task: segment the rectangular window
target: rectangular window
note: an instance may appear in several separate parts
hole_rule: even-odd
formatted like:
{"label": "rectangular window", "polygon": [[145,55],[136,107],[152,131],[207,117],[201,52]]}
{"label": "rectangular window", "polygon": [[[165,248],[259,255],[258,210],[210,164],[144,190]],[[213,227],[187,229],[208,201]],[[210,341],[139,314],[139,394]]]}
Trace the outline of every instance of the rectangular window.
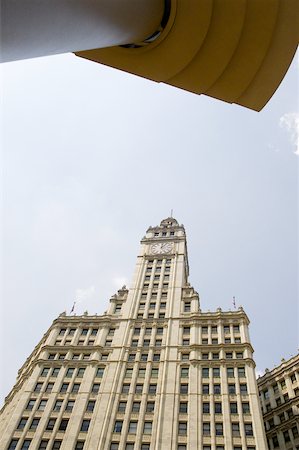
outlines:
{"label": "rectangular window", "polygon": [[191,310],[191,302],[184,302],[184,312],[190,312]]}
{"label": "rectangular window", "polygon": [[212,359],[214,360],[218,360],[219,358],[219,353],[218,352],[216,353],[212,353]]}
{"label": "rectangular window", "polygon": [[145,353],[141,354],[141,359],[140,357],[141,361],[145,362],[146,360],[147,362],[148,357],[148,354],[143,354]]}
{"label": "rectangular window", "polygon": [[217,345],[218,343],[218,339],[216,338],[212,338],[212,345]]}
{"label": "rectangular window", "polygon": [[253,436],[253,432],[252,423],[245,423],[244,425],[245,431],[245,435],[248,436]]}
{"label": "rectangular window", "polygon": [[46,367],[48,368],[43,368],[41,373],[40,376],[42,377],[46,377],[49,372],[50,368]]}
{"label": "rectangular window", "polygon": [[39,404],[38,409],[40,411],[44,411],[47,403],[47,400],[46,399],[42,399]]}
{"label": "rectangular window", "polygon": [[185,395],[189,394],[188,393],[188,384],[186,383],[182,384],[184,383],[181,383],[180,388],[180,394]]}
{"label": "rectangular window", "polygon": [[56,418],[50,418],[48,421],[46,428],[47,431],[52,431],[54,428],[56,420]]}
{"label": "rectangular window", "polygon": [[232,395],[235,395],[236,393],[236,389],[235,384],[228,384],[228,393]]}
{"label": "rectangular window", "polygon": [[186,339],[186,338],[182,340],[182,345],[185,346],[189,346],[190,344],[190,339]]}
{"label": "rectangular window", "polygon": [[28,418],[24,418],[24,417],[20,419],[17,429],[19,430],[23,430],[25,427],[28,420]]}
{"label": "rectangular window", "polygon": [[140,409],[140,402],[133,402],[132,407],[132,413],[139,413]]}
{"label": "rectangular window", "polygon": [[179,422],[178,427],[178,434],[181,435],[186,435],[187,433],[187,422]]}
{"label": "rectangular window", "polygon": [[149,347],[150,343],[150,340],[148,339],[144,339],[143,344],[144,347]]}
{"label": "rectangular window", "polygon": [[209,384],[203,384],[202,387],[202,391],[203,395],[208,395],[209,393]]}
{"label": "rectangular window", "polygon": [[131,385],[126,383],[124,385],[123,383],[122,389],[122,393],[124,394],[128,394],[129,392],[130,386]]}
{"label": "rectangular window", "polygon": [[222,403],[220,402],[215,402],[214,407],[215,414],[222,414]]}
{"label": "rectangular window", "polygon": [[88,419],[83,419],[80,430],[82,432],[87,432],[89,428],[90,424],[90,420]]}
{"label": "rectangular window", "polygon": [[247,395],[248,393],[247,389],[247,385],[245,382],[244,384],[240,384],[240,391],[241,395]]}
{"label": "rectangular window", "polygon": [[145,377],[146,369],[147,368],[139,368],[138,373],[138,378],[143,378]]}
{"label": "rectangular window", "polygon": [[69,385],[69,383],[62,383],[60,390],[60,392],[67,392]]}
{"label": "rectangular window", "polygon": [[19,439],[12,439],[10,442],[8,449],[9,450],[15,450],[18,444]]}
{"label": "rectangular window", "polygon": [[59,373],[60,369],[61,368],[53,368],[51,375],[51,377],[57,377]]}
{"label": "rectangular window", "polygon": [[61,440],[54,440],[52,447],[52,450],[59,450],[61,446],[62,442]]}
{"label": "rectangular window", "polygon": [[148,401],[146,407],[146,411],[147,413],[151,413],[154,412],[155,404],[156,403],[152,401]]}
{"label": "rectangular window", "polygon": [[80,384],[81,383],[74,383],[72,389],[71,393],[72,392],[73,393],[77,393],[79,392]]}
{"label": "rectangular window", "polygon": [[205,436],[210,435],[210,423],[208,422],[204,422],[203,425],[203,435]]}
{"label": "rectangular window", "polygon": [[214,384],[214,394],[216,395],[220,395],[221,393],[221,388],[220,384]]}
{"label": "rectangular window", "polygon": [[59,399],[60,400],[56,400],[55,405],[54,403],[53,411],[60,411],[60,410],[62,406],[63,400]]}
{"label": "rectangular window", "polygon": [[29,449],[30,445],[32,440],[30,439],[25,439],[23,442],[23,443],[20,450],[25,450]]}
{"label": "rectangular window", "polygon": [[61,420],[58,430],[61,431],[65,431],[68,425],[69,419],[61,419]]}
{"label": "rectangular window", "polygon": [[236,402],[231,402],[230,405],[230,413],[232,414],[236,414],[238,413],[237,404]]}
{"label": "rectangular window", "polygon": [[158,374],[159,370],[158,368],[152,368],[151,373],[151,377],[154,378],[158,378]]}
{"label": "rectangular window", "polygon": [[126,409],[127,402],[121,401],[120,400],[118,407],[118,412],[124,413]]}
{"label": "rectangular window", "polygon": [[44,383],[36,383],[34,390],[34,392],[40,392],[42,388],[43,384]]}
{"label": "rectangular window", "polygon": [[147,421],[145,422],[144,423],[143,434],[151,434],[152,432],[152,422]]}
{"label": "rectangular window", "polygon": [[240,378],[245,377],[245,367],[238,367],[238,375]]}
{"label": "rectangular window", "polygon": [[182,367],[181,370],[181,378],[188,378],[189,376],[189,368],[187,367]]}
{"label": "rectangular window", "polygon": [[215,423],[215,430],[216,436],[223,436],[223,423]]}
{"label": "rectangular window", "polygon": [[129,361],[135,361],[135,355],[136,354],[132,353],[130,355],[129,353],[128,360]]}
{"label": "rectangular window", "polygon": [[70,412],[72,411],[75,403],[75,401],[71,400],[69,400],[66,405],[65,410],[65,411]]}
{"label": "rectangular window", "polygon": [[48,445],[49,440],[42,440],[39,445],[38,450],[46,450]]}
{"label": "rectangular window", "polygon": [[156,394],[157,386],[156,384],[150,384],[149,387],[149,394],[152,395]]}
{"label": "rectangular window", "polygon": [[142,394],[143,388],[143,384],[136,384],[135,391],[136,394]]}
{"label": "rectangular window", "polygon": [[202,368],[202,377],[204,378],[208,378],[209,376],[209,368]]}
{"label": "rectangular window", "polygon": [[203,405],[203,414],[209,414],[210,412],[210,403],[206,402],[204,402]]}
{"label": "rectangular window", "polygon": [[83,378],[85,372],[85,368],[78,368],[78,370],[76,376],[76,377],[81,378]]}
{"label": "rectangular window", "polygon": [[116,442],[112,442],[110,446],[110,450],[118,450],[119,448],[119,443]]}
{"label": "rectangular window", "polygon": [[220,368],[218,367],[214,367],[213,370],[213,377],[218,378],[220,377]]}
{"label": "rectangular window", "polygon": [[235,422],[233,423],[232,424],[232,435],[235,436],[240,436],[240,430],[239,423]]}
{"label": "rectangular window", "polygon": [[134,445],[136,444],[132,443],[127,443],[125,449],[126,450],[134,450]]}
{"label": "rectangular window", "polygon": [[32,419],[30,426],[30,428],[28,429],[32,430],[36,430],[39,422],[40,420],[39,416],[38,418],[36,418]]}
{"label": "rectangular window", "polygon": [[133,374],[133,368],[127,368],[125,372],[125,378],[131,378]]}
{"label": "rectangular window", "polygon": [[100,388],[100,383],[94,383],[92,387],[92,393],[98,393]]}
{"label": "rectangular window", "polygon": [[227,370],[227,377],[230,378],[234,378],[234,368],[232,367],[228,367]]}
{"label": "rectangular window", "polygon": [[179,412],[183,414],[189,413],[188,412],[188,403],[186,402],[180,402],[179,408]]}
{"label": "rectangular window", "polygon": [[137,421],[131,421],[129,422],[129,426],[128,433],[131,434],[136,434],[137,430]]}
{"label": "rectangular window", "polygon": [[[94,336],[96,336],[98,332],[98,328],[94,329],[91,330],[91,335]],[[109,335],[111,330],[112,331],[114,332],[114,329],[110,330],[109,331]]]}
{"label": "rectangular window", "polygon": [[95,405],[95,401],[88,401],[86,409],[87,412],[93,412],[94,410]]}
{"label": "rectangular window", "polygon": [[243,402],[242,405],[242,410],[243,414],[249,414],[250,412],[250,406],[248,402]]}
{"label": "rectangular window", "polygon": [[35,404],[36,400],[31,399],[31,400],[28,401],[26,408],[26,410],[32,410]]}
{"label": "rectangular window", "polygon": [[71,378],[73,376],[75,369],[76,368],[68,368],[65,376],[68,378]]}
{"label": "rectangular window", "polygon": [[50,382],[49,382],[46,387],[45,392],[49,393],[52,392],[53,386],[54,388],[54,383]]}
{"label": "rectangular window", "polygon": [[85,442],[83,441],[77,441],[75,447],[75,449],[73,450],[83,450]]}

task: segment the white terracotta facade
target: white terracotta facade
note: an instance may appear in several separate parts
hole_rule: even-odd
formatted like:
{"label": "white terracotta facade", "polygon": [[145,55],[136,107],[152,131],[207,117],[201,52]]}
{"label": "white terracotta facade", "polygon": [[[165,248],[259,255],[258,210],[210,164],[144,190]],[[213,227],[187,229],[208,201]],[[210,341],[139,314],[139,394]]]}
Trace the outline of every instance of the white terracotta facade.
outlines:
{"label": "white terracotta facade", "polygon": [[267,446],[259,401],[254,364],[248,330],[249,321],[243,309],[225,312],[220,309],[214,312],[201,312],[198,294],[188,282],[189,269],[185,229],[172,218],[167,218],[158,227],[150,227],[142,240],[131,288],[122,287],[111,299],[108,311],[102,316],[68,316],[63,313],[53,323],[20,370],[16,384],[7,398],[1,411],[0,448],[6,450],[196,450],[266,450]]}

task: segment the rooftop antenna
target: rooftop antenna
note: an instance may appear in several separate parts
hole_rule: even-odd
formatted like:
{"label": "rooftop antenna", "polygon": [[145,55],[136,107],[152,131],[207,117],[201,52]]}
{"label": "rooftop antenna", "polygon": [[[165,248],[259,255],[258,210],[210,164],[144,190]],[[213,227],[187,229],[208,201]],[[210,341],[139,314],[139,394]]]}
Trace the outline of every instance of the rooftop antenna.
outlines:
{"label": "rooftop antenna", "polygon": [[171,213],[170,216],[172,219],[173,215],[173,209],[171,209]]}

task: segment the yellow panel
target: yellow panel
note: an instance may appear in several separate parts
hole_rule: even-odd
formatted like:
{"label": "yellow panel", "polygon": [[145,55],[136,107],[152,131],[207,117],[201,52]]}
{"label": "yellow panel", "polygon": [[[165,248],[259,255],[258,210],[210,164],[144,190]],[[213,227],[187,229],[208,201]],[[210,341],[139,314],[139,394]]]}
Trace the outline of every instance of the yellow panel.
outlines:
{"label": "yellow panel", "polygon": [[[225,71],[213,86],[205,92],[207,95],[222,99],[231,103],[235,101],[245,90],[251,82],[263,61],[268,50],[275,28],[279,4],[279,0],[252,0],[248,3],[242,35],[238,47]],[[271,8],[268,7],[271,3]]]}
{"label": "yellow panel", "polygon": [[174,77],[166,83],[197,93],[204,93],[221,75],[229,63],[241,37],[246,12],[247,0],[226,0],[224,5],[223,0],[216,0],[214,3],[211,25],[203,45],[199,50],[195,57],[184,70]]}
{"label": "yellow panel", "polygon": [[212,12],[213,0],[177,0],[172,2],[170,19],[160,38],[149,45],[141,48],[128,48],[114,47],[106,49],[98,49],[80,52],[76,52],[76,55],[111,66],[158,81],[164,81],[170,78],[180,71],[191,61],[203,42],[209,26]]}
{"label": "yellow panel", "polygon": [[262,65],[251,84],[241,97],[236,100],[236,103],[258,111],[262,109],[277,89],[283,78],[289,66],[296,51],[299,39],[299,4],[298,0],[280,0],[280,5],[278,19],[272,41],[270,47]]}

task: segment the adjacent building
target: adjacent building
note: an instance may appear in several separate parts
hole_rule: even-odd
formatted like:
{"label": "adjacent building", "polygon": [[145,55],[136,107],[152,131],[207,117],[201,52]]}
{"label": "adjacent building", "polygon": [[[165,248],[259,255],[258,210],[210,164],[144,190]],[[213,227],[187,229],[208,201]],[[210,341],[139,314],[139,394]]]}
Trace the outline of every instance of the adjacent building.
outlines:
{"label": "adjacent building", "polygon": [[258,379],[258,386],[260,394],[260,398],[264,420],[269,449],[290,450],[299,450],[299,354],[286,361],[282,360],[281,364],[271,371],[267,370],[265,374]]}
{"label": "adjacent building", "polygon": [[266,450],[267,446],[255,374],[255,365],[248,330],[249,320],[242,308],[227,312],[220,309],[214,312],[201,312],[198,294],[188,281],[189,269],[185,228],[171,217],[161,221],[159,226],[149,228],[142,240],[131,287],[123,287],[111,298],[109,308],[104,315],[81,316],[61,314],[53,323],[20,370],[16,382],[1,411],[0,448],[6,450],[202,450]]}

